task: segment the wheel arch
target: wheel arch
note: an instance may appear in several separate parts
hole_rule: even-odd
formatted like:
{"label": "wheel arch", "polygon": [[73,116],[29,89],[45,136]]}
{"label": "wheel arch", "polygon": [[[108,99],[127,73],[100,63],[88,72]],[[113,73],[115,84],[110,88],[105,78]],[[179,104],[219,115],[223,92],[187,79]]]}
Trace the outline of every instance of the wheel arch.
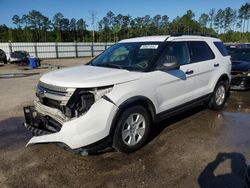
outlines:
{"label": "wheel arch", "polygon": [[135,96],[126,100],[118,106],[118,110],[115,115],[112,122],[109,135],[112,136],[113,136],[116,126],[118,120],[123,111],[127,108],[131,106],[138,105],[142,106],[149,112],[151,121],[153,122],[155,121],[155,117],[156,113],[155,107],[152,101],[148,98],[144,96]]}
{"label": "wheel arch", "polygon": [[[207,107],[213,110],[220,110],[224,105],[230,94],[230,79],[228,75],[226,74],[222,74],[219,78],[214,86],[213,93],[210,94],[209,100],[207,105],[209,106]],[[226,95],[224,100],[222,104],[216,104],[214,97],[215,97],[216,87],[217,89],[218,85],[221,81],[224,82],[224,84],[227,88],[224,89],[226,89],[225,94]],[[225,84],[226,83],[227,81],[227,84]]]}
{"label": "wheel arch", "polygon": [[219,80],[225,81],[229,81],[229,77],[225,72],[224,74],[220,76]]}
{"label": "wheel arch", "polygon": [[[228,87],[229,87],[230,78],[229,77],[226,73],[225,73],[221,75],[217,81],[214,87],[215,90],[215,88],[218,83],[218,82],[223,81],[228,81]],[[229,88],[226,89],[228,90]]]}

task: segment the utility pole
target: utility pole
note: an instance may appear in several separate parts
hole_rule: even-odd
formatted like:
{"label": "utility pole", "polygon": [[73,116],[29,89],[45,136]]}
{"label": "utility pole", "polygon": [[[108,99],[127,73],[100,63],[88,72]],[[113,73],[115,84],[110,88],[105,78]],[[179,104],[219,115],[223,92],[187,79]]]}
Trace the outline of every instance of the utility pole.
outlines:
{"label": "utility pole", "polygon": [[94,57],[94,48],[95,34],[95,24],[96,12],[94,11],[89,11],[89,13],[91,16],[92,31],[92,39],[91,52],[91,56]]}
{"label": "utility pole", "polygon": [[90,16],[91,14],[91,18],[92,32],[92,42],[96,41],[95,40],[95,24],[96,14],[98,14],[94,11],[89,11]]}

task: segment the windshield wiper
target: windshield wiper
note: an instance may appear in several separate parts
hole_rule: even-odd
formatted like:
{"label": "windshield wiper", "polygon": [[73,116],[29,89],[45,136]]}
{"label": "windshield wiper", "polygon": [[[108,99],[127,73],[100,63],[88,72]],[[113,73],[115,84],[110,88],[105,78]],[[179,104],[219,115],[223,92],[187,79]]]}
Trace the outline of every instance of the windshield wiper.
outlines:
{"label": "windshield wiper", "polygon": [[123,67],[119,65],[115,64],[105,63],[107,64],[101,64],[96,66],[102,66],[107,67],[116,68],[123,69]]}

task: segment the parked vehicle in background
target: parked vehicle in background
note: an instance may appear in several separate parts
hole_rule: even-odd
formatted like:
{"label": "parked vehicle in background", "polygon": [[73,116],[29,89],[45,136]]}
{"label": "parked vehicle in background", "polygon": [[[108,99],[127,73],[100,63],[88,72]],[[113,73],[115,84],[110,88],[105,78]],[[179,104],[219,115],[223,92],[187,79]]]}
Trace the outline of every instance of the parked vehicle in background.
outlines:
{"label": "parked vehicle in background", "polygon": [[0,63],[2,63],[6,64],[7,62],[7,57],[5,52],[1,49],[0,50]]}
{"label": "parked vehicle in background", "polygon": [[9,62],[12,63],[28,64],[28,60],[30,55],[29,54],[27,51],[13,51],[15,52],[11,52],[10,55]]}
{"label": "parked vehicle in background", "polygon": [[87,153],[100,148],[107,143],[118,151],[130,153],[137,150],[145,144],[155,122],[197,106],[206,104],[210,109],[219,110],[223,107],[227,99],[230,80],[231,62],[224,45],[218,38],[200,36],[177,35],[179,36],[155,36],[134,38],[123,40],[109,48],[86,65],[62,69],[42,76],[38,84],[36,93],[37,97],[34,102],[34,106],[24,107],[25,121],[24,126],[32,132],[34,136],[27,145],[38,143],[59,142],[72,149]]}
{"label": "parked vehicle in background", "polygon": [[250,89],[250,48],[228,48],[228,52],[231,56],[232,64],[231,79],[232,77],[231,84],[231,89],[236,90],[243,90]]}
{"label": "parked vehicle in background", "polygon": [[243,48],[249,48],[249,44],[243,43],[229,43],[225,44],[226,48],[229,49],[238,48],[236,49]]}

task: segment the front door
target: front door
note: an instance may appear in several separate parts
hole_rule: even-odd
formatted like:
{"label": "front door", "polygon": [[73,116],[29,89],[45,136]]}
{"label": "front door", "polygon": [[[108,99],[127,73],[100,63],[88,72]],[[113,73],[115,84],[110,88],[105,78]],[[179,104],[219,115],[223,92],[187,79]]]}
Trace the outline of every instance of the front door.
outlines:
{"label": "front door", "polygon": [[[164,111],[183,104],[188,102],[194,98],[192,92],[196,86],[192,77],[193,72],[192,67],[190,63],[190,57],[187,42],[172,42],[167,45],[165,49],[162,53],[157,65],[156,69],[160,70],[155,71],[155,79],[157,84],[156,89],[158,106],[159,108],[159,113]],[[165,61],[165,59],[175,59],[180,65],[180,69],[170,70],[166,70],[160,69]]]}

